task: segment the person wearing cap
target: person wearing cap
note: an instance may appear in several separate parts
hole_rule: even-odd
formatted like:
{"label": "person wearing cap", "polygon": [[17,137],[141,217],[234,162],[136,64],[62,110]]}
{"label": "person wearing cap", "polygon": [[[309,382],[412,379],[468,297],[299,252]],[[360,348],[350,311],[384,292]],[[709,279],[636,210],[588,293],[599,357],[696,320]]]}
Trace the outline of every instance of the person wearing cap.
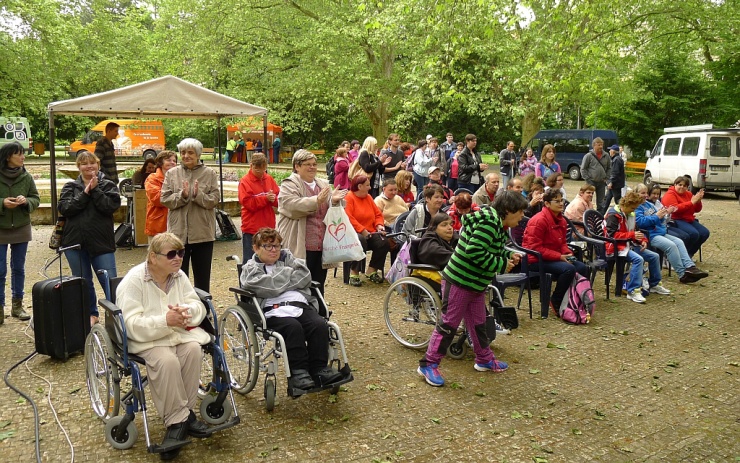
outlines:
{"label": "person wearing cap", "polygon": [[444,192],[444,197],[447,204],[450,204],[453,199],[453,191],[445,185],[442,179],[441,173],[441,169],[435,165],[434,165],[429,168],[428,173],[429,180],[428,184],[437,184],[441,186]]}
{"label": "person wearing cap", "polygon": [[626,178],[624,166],[624,162],[619,152],[619,145],[615,144],[609,147],[609,154],[611,158],[611,171],[608,179],[606,188],[607,188],[606,196],[603,204],[599,205],[601,212],[605,213],[610,206],[613,197],[615,204],[619,204],[621,197],[622,188],[625,186]]}

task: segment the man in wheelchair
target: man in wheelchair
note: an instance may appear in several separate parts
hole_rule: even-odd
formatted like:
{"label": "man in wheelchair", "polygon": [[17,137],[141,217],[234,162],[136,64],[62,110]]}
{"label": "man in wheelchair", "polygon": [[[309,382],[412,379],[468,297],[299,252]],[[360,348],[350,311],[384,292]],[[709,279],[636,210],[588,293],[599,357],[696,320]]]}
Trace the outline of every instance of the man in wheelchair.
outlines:
{"label": "man in wheelchair", "polygon": [[208,427],[203,421],[197,420],[193,410],[196,404],[202,358],[201,346],[210,343],[210,337],[199,325],[206,315],[206,311],[188,278],[180,268],[184,250],[184,244],[173,233],[161,233],[151,239],[146,261],[130,270],[118,286],[116,293],[116,302],[122,313],[128,336],[128,351],[145,359],[152,399],[167,428],[162,446],[175,449],[160,454],[163,460],[176,457],[181,447],[189,442],[186,438],[188,434],[194,437],[210,437]]}
{"label": "man in wheelchair", "polygon": [[329,330],[326,320],[321,316],[310,302],[314,298],[310,292],[311,274],[303,259],[294,257],[288,249],[281,249],[282,238],[275,228],[261,228],[253,238],[254,256],[243,266],[240,278],[240,286],[253,292],[260,301],[268,329],[277,331],[283,336],[290,367],[289,384],[291,388],[306,390],[327,385],[342,379],[342,373],[328,366]]}

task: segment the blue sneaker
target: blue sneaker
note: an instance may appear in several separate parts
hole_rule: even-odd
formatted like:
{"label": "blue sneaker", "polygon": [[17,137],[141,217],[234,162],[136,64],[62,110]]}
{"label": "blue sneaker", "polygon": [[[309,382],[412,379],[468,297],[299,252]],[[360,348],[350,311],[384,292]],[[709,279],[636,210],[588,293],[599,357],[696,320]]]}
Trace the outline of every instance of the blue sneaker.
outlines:
{"label": "blue sneaker", "polygon": [[499,372],[504,371],[508,369],[508,363],[494,359],[489,362],[484,364],[480,364],[476,363],[473,367],[478,371],[488,371]]}
{"label": "blue sneaker", "polygon": [[439,387],[444,385],[444,379],[441,375],[438,369],[439,364],[428,364],[425,367],[419,366],[417,371],[420,375],[424,377],[427,383],[432,386]]}

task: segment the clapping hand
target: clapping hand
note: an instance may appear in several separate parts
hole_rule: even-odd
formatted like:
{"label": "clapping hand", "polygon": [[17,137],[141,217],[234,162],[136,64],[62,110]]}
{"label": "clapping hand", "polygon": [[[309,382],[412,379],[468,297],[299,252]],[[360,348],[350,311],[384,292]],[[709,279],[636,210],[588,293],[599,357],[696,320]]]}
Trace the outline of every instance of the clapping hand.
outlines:
{"label": "clapping hand", "polygon": [[182,185],[182,198],[187,199],[189,196],[189,183],[187,180],[183,180]]}
{"label": "clapping hand", "polygon": [[323,204],[324,203],[328,200],[331,193],[331,188],[328,186],[321,190],[317,196],[317,201],[319,205]]}
{"label": "clapping hand", "polygon": [[489,168],[488,164],[482,163],[479,164],[479,169],[480,171],[484,171],[488,169]]}
{"label": "clapping hand", "polygon": [[349,190],[343,189],[339,189],[341,190],[335,190],[333,191],[331,196],[332,200],[332,204],[337,204],[347,195],[348,191]]}
{"label": "clapping hand", "polygon": [[166,315],[166,321],[168,326],[175,327],[186,328],[191,318],[188,307],[182,307],[178,305],[168,305],[169,310]]}
{"label": "clapping hand", "polygon": [[98,180],[97,176],[93,176],[90,181],[86,186],[84,193],[89,194],[92,190],[96,188],[98,184]]}

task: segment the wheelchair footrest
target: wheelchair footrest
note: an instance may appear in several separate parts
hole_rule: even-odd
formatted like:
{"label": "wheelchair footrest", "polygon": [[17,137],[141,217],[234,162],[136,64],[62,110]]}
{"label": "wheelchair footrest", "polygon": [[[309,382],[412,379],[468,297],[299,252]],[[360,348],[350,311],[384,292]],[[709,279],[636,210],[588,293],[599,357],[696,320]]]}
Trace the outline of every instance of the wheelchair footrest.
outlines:
{"label": "wheelchair footrest", "polygon": [[208,428],[209,435],[213,435],[215,433],[234,426],[240,423],[240,416],[232,416],[231,418],[222,424],[213,426]]}
{"label": "wheelchair footrest", "polygon": [[340,373],[342,373],[342,377],[338,380],[331,383],[316,387],[306,390],[288,387],[288,396],[292,398],[297,398],[305,394],[318,392],[333,388],[350,382],[354,379],[352,375],[351,370],[346,364],[345,367],[340,370]]}
{"label": "wheelchair footrest", "polygon": [[158,454],[175,450],[183,447],[193,442],[190,440],[185,441],[181,441],[173,444],[168,445],[156,444],[149,446],[148,451],[150,453],[154,453]]}

